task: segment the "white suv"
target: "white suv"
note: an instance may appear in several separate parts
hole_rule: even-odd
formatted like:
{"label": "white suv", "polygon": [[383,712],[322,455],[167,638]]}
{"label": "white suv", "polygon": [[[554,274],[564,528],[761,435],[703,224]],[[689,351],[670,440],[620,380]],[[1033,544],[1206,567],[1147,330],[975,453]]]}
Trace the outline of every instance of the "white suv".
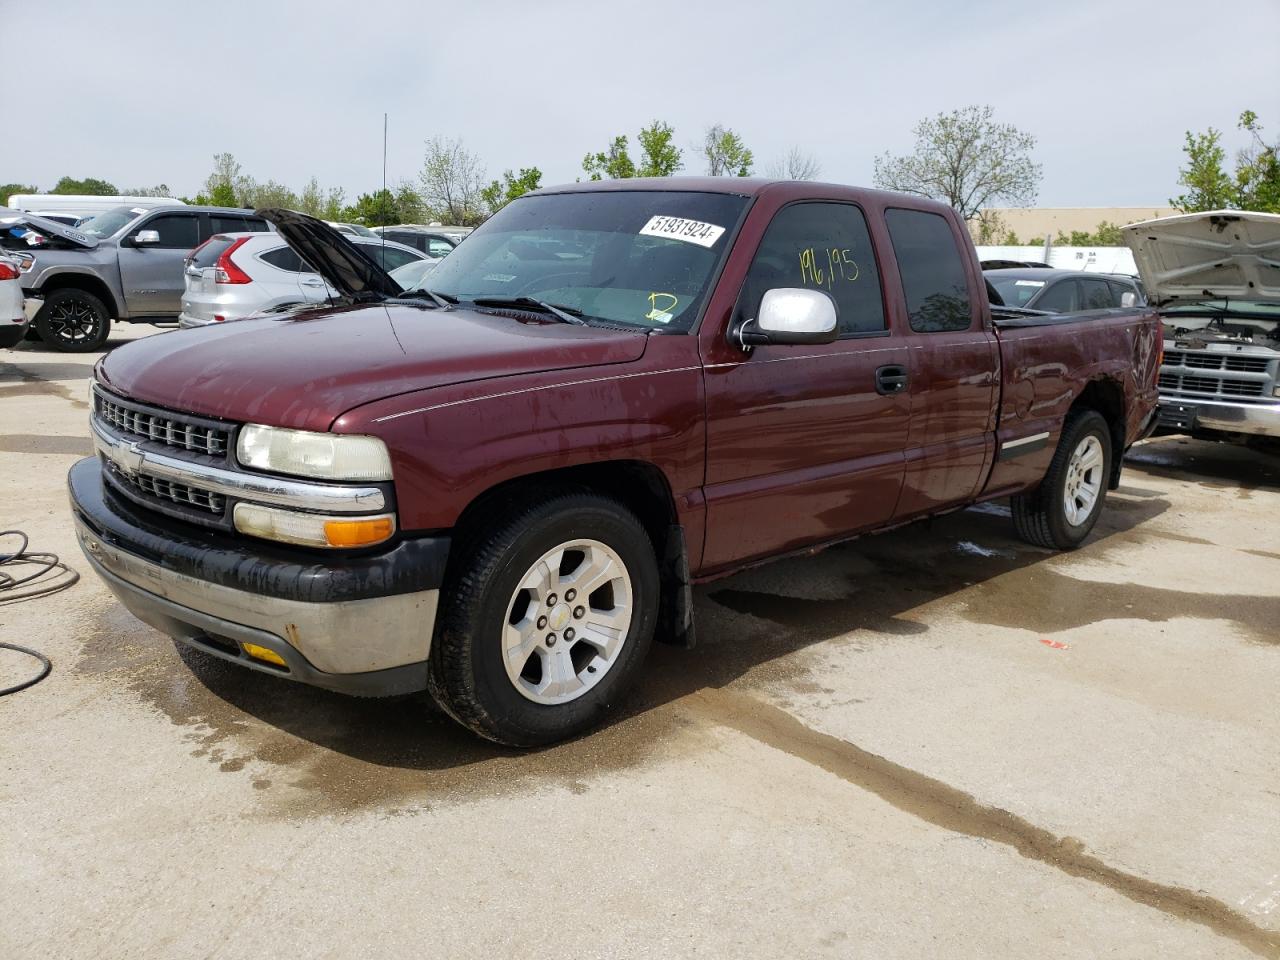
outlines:
{"label": "white suv", "polygon": [[[217,234],[191,252],[185,264],[185,291],[182,297],[179,326],[188,328],[241,319],[253,315],[294,306],[324,303],[340,295],[276,233],[245,233]],[[356,246],[379,266],[388,271],[419,261],[438,262],[405,245],[376,238],[346,236],[346,240]]]}

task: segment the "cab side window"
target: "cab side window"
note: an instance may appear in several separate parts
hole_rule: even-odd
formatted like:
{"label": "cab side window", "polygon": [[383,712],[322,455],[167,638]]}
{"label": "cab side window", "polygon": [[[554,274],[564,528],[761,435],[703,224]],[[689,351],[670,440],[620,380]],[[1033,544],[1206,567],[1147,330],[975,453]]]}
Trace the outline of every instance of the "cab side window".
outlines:
{"label": "cab side window", "polygon": [[1087,311],[1092,310],[1109,309],[1119,305],[1118,298],[1113,300],[1112,289],[1106,280],[1100,279],[1081,279],[1077,281],[1082,289],[1082,309]]}
{"label": "cab side window", "polygon": [[741,308],[743,317],[756,317],[764,292],[777,287],[819,289],[829,294],[836,305],[840,337],[885,331],[886,325],[880,278],[866,222],[861,209],[849,203],[803,202],[790,205],[777,212],[765,233],[746,278]]}
{"label": "cab side window", "polygon": [[134,233],[144,230],[156,230],[159,235],[159,242],[150,246],[157,247],[190,250],[198,245],[198,216],[193,214],[164,214],[150,219],[139,225]]}
{"label": "cab side window", "polygon": [[948,221],[941,216],[930,212],[891,208],[885,215],[897,261],[912,331],[925,333],[968,330],[973,322],[970,294],[961,252]]}
{"label": "cab side window", "polygon": [[1081,310],[1078,294],[1078,285],[1076,279],[1065,279],[1055,282],[1033,305],[1035,309],[1055,313],[1066,313]]}

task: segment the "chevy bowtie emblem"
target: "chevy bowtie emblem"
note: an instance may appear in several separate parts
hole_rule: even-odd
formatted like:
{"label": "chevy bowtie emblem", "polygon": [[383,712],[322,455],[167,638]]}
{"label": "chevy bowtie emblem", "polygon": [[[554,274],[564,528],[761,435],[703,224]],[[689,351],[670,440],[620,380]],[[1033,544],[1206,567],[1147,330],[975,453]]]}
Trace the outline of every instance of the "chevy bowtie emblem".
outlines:
{"label": "chevy bowtie emblem", "polygon": [[131,476],[136,475],[143,464],[144,456],[138,445],[132,442],[126,442],[115,446],[111,451],[111,458],[122,471]]}

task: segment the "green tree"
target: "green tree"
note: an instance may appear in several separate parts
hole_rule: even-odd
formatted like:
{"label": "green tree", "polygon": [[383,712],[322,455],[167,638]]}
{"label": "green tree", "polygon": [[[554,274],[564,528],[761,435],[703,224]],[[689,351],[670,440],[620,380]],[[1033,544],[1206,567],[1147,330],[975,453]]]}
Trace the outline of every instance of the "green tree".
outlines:
{"label": "green tree", "polygon": [[358,196],[356,202],[342,210],[339,220],[347,222],[359,223],[369,227],[393,225],[401,222],[395,205],[395,195],[390,189],[383,189],[370,194],[362,194]]}
{"label": "green tree", "polygon": [[541,185],[542,173],[537,167],[521,168],[518,175],[509,170],[503,172],[502,181],[494,180],[481,191],[481,196],[491,216],[508,203],[526,193],[539,189]]}
{"label": "green tree", "polygon": [[1255,112],[1246,109],[1239,117],[1238,128],[1250,134],[1250,144],[1238,153],[1235,174],[1236,202],[1241,209],[1268,212],[1280,212],[1280,142],[1269,144],[1262,137],[1262,127]]}
{"label": "green tree", "polygon": [[50,192],[52,194],[110,196],[119,195],[119,192],[115,186],[107,181],[95,178],[88,178],[80,180],[65,176],[60,178]]}
{"label": "green tree", "polygon": [[662,121],[654,120],[649,126],[641,129],[637,137],[642,153],[637,175],[643,177],[665,177],[673,175],[683,167],[682,150],[674,144],[674,130],[670,125]]}
{"label": "green tree", "polygon": [[205,181],[203,188],[196,199],[198,203],[230,207],[249,207],[256,185],[252,178],[244,174],[241,167],[230,152],[214,155],[214,168]]}
{"label": "green tree", "polygon": [[887,153],[875,159],[873,179],[877,187],[947,201],[968,221],[997,200],[1015,206],[1029,206],[1035,199],[1043,168],[1030,158],[1037,138],[1012,125],[995,122],[993,107],[974,105],[922,120],[914,129],[916,140],[913,153],[896,156]]}
{"label": "green tree", "polygon": [[150,197],[169,197],[173,196],[168,185],[163,183],[150,187],[143,187],[127,188],[121,191],[121,195],[127,196]]}
{"label": "green tree", "polygon": [[9,197],[14,195],[31,194],[37,194],[40,192],[37,186],[29,184],[11,183],[0,184],[0,206],[7,205]]}
{"label": "green tree", "polygon": [[1195,134],[1187,130],[1183,149],[1187,159],[1186,169],[1180,169],[1178,183],[1188,191],[1170,200],[1170,204],[1184,212],[1193,212],[1227,208],[1233,206],[1236,199],[1234,184],[1224,169],[1225,151],[1221,145],[1221,132],[1211,127],[1206,133]]}
{"label": "green tree", "polygon": [[261,183],[253,183],[245,195],[240,198],[244,206],[252,208],[275,208],[296,209],[301,205],[298,195],[285,185],[272,180]]}
{"label": "green tree", "polygon": [[707,161],[707,171],[709,176],[731,176],[746,177],[751,175],[754,160],[753,155],[738,134],[720,124],[716,124],[707,129],[704,141],[704,155]]}
{"label": "green tree", "polygon": [[607,179],[622,179],[636,177],[636,167],[628,152],[628,138],[624,135],[618,135],[612,142],[605,152],[585,155],[582,167],[592,181]]}

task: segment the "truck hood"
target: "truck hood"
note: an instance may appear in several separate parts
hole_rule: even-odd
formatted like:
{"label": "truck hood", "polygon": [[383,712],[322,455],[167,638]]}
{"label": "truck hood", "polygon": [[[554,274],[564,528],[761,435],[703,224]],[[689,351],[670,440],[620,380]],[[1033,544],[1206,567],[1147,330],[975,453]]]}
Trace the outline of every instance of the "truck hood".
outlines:
{"label": "truck hood", "polygon": [[1126,243],[1131,249],[1151,302],[1163,304],[1175,301],[1237,299],[1280,301],[1280,214],[1219,210],[1158,219],[1127,225],[1122,232]]}
{"label": "truck hood", "polygon": [[310,430],[326,430],[342,413],[374,400],[459,383],[629,362],[642,357],[648,339],[644,333],[596,328],[461,309],[441,310],[392,303],[357,305],[160,334],[126,344],[105,356],[96,369],[100,382],[129,398],[204,416]]}
{"label": "truck hood", "polygon": [[17,228],[25,228],[33,230],[51,239],[61,240],[71,246],[88,249],[92,249],[98,246],[99,241],[61,223],[9,208],[0,208],[0,230],[8,231]]}
{"label": "truck hood", "polygon": [[368,302],[402,296],[403,290],[385,271],[334,228],[316,218],[284,208],[263,208],[254,211],[272,223],[291,248],[317,271],[336,290],[350,302]]}

